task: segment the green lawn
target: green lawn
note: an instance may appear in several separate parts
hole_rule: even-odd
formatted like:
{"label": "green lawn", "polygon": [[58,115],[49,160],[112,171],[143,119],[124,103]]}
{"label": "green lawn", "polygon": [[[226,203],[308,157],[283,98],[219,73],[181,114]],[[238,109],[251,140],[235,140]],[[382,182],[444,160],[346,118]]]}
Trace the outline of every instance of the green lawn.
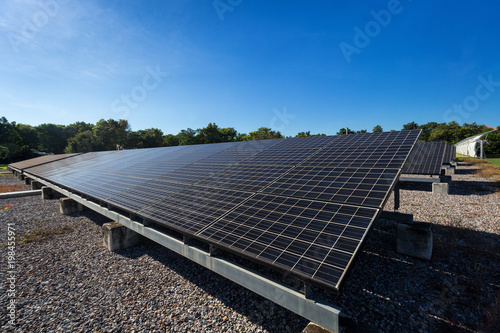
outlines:
{"label": "green lawn", "polygon": [[0,164],[0,169],[6,169],[8,165],[9,164]]}
{"label": "green lawn", "polygon": [[500,158],[488,158],[487,161],[497,166],[500,166]]}

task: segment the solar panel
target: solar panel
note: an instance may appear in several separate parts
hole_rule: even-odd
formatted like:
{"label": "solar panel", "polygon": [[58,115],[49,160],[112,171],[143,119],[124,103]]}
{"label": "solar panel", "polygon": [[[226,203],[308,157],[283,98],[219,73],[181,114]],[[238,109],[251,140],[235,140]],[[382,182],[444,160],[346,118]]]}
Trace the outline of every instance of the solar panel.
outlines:
{"label": "solar panel", "polygon": [[225,216],[206,227],[195,235],[250,258],[295,274],[303,279],[330,287],[337,288],[340,281],[367,230],[378,213],[377,209],[359,207],[316,201],[263,194],[257,194]]}
{"label": "solar panel", "polygon": [[47,155],[34,158],[10,164],[9,166],[16,169],[21,170],[31,167],[63,159],[78,155],[78,153],[75,153],[71,154],[61,154]]}
{"label": "solar panel", "polygon": [[346,167],[322,167],[298,166],[262,191],[265,193],[288,196],[350,204],[382,208],[386,195],[392,187],[395,178],[400,170],[396,169],[371,168]]}
{"label": "solar panel", "polygon": [[445,164],[449,164],[456,159],[456,147],[453,145],[446,144],[445,149],[443,160],[444,165]]}
{"label": "solar panel", "polygon": [[418,142],[415,147],[408,161],[403,169],[402,173],[407,174],[439,175],[442,167],[446,144],[445,142]]}
{"label": "solar panel", "polygon": [[83,154],[67,160],[57,161],[29,169],[30,173],[118,208],[261,263],[290,273],[300,278],[325,288],[337,289],[369,229],[388,197],[421,131],[396,132],[271,140],[105,152]]}
{"label": "solar panel", "polygon": [[175,195],[170,195],[139,211],[138,215],[166,225],[179,231],[193,235],[222,216],[228,211],[234,208],[252,195],[251,193],[238,191],[197,186],[187,186],[176,192]]}

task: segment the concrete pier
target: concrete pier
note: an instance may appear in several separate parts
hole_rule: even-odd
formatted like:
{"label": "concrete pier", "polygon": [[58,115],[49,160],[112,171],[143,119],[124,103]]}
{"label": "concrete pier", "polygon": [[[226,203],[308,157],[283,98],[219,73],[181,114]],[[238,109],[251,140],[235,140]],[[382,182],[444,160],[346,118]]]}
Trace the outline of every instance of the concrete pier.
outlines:
{"label": "concrete pier", "polygon": [[60,201],[60,210],[61,214],[66,215],[68,215],[75,212],[79,212],[83,211],[83,206],[79,203],[75,201],[70,198],[61,198]]}
{"label": "concrete pier", "polygon": [[51,188],[46,186],[42,186],[41,191],[42,189],[42,200],[51,199],[53,199],[55,196],[55,191]]}
{"label": "concrete pier", "polygon": [[455,168],[456,170],[455,166],[451,165],[449,166],[445,168],[444,167],[445,173],[445,175],[450,176],[455,174]]}
{"label": "concrete pier", "polygon": [[400,223],[397,226],[397,234],[396,251],[401,254],[425,260],[430,260],[432,255],[433,245],[433,235],[430,223],[423,223],[419,222],[410,224]]}
{"label": "concrete pier", "polygon": [[444,183],[438,182],[440,183],[432,183],[432,193],[441,194],[449,194],[449,185],[448,183]]}
{"label": "concrete pier", "polygon": [[103,224],[103,241],[105,246],[107,247],[109,251],[114,251],[128,248],[136,245],[142,240],[142,236],[138,233],[128,228],[117,222],[111,222]]}

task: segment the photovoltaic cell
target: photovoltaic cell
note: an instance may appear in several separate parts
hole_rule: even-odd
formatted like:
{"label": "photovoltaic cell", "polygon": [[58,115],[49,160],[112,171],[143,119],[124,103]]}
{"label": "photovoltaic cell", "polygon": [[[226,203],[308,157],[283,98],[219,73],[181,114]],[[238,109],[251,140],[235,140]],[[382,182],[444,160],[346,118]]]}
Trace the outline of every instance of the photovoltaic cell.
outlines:
{"label": "photovoltaic cell", "polygon": [[337,288],[339,282],[347,269],[356,250],[359,246],[364,235],[378,213],[378,209],[351,206],[294,198],[290,198],[264,194],[257,194],[228,214],[197,233],[196,235],[226,249],[293,273],[308,281],[319,282],[326,286]]}
{"label": "photovoltaic cell", "polygon": [[264,193],[279,195],[350,204],[382,208],[385,199],[398,173],[398,169],[358,168],[345,168],[300,166],[293,169],[280,179],[263,190]]}
{"label": "photovoltaic cell", "polygon": [[408,174],[438,175],[439,175],[442,167],[446,144],[445,142],[417,142],[413,151],[401,173]]}
{"label": "photovoltaic cell", "polygon": [[445,153],[444,152],[443,162],[444,164],[448,164],[455,160],[456,158],[456,147],[453,145],[446,144]]}
{"label": "photovoltaic cell", "polygon": [[245,257],[290,273],[300,278],[326,288],[338,289],[363,240],[390,193],[421,131],[397,132],[269,140],[89,153],[29,168],[29,173],[148,220],[239,254]]}
{"label": "photovoltaic cell", "polygon": [[193,235],[207,225],[212,223],[222,216],[228,211],[240,204],[253,194],[245,192],[196,186],[188,186],[161,200],[139,211],[138,214],[143,217],[148,218],[156,222],[170,227],[185,233]]}
{"label": "photovoltaic cell", "polygon": [[416,139],[420,132],[416,131],[403,131],[399,132],[377,133],[338,136],[336,140],[313,156],[302,163],[303,166],[340,167],[384,168],[389,168],[396,169],[400,168],[406,159],[408,153],[412,148]]}
{"label": "photovoltaic cell", "polygon": [[207,186],[254,192],[256,192],[262,189],[280,177],[286,172],[292,168],[288,166],[266,165],[248,165],[234,165],[217,172],[208,177],[201,180],[200,184]]}

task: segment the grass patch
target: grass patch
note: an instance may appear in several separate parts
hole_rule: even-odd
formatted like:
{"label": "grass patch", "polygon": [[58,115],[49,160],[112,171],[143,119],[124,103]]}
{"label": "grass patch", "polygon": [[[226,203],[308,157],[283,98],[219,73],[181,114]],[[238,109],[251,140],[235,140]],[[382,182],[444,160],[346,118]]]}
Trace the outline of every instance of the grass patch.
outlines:
{"label": "grass patch", "polygon": [[[500,165],[497,165],[490,162],[492,159],[469,159],[464,160],[469,164],[478,167],[478,169],[476,172],[479,176],[487,178],[492,178],[495,182],[499,183],[497,187],[500,187]],[[499,160],[500,163],[500,159]]]}
{"label": "grass patch", "polygon": [[500,158],[490,158],[492,159],[487,159],[488,162],[495,165],[500,167]]}
{"label": "grass patch", "polygon": [[57,229],[55,228],[40,228],[31,233],[24,235],[24,238],[21,239],[19,243],[24,244],[35,242],[42,242],[47,240],[57,235],[59,235],[74,232],[74,227],[69,226],[65,226]]}
{"label": "grass patch", "polygon": [[26,190],[26,185],[1,185],[0,188],[0,193],[4,193],[13,192],[22,191]]}
{"label": "grass patch", "polygon": [[8,164],[0,164],[0,169],[7,169]]}

